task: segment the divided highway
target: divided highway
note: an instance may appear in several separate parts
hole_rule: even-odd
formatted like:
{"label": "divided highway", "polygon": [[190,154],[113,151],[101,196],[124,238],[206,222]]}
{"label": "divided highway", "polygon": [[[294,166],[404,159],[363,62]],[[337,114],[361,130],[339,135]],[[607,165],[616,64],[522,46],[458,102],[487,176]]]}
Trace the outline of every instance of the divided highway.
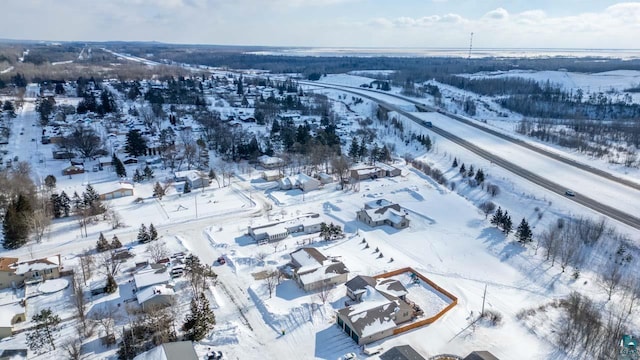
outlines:
{"label": "divided highway", "polygon": [[[515,174],[531,182],[563,196],[567,188],[521,167],[439,127],[433,126],[427,129],[441,136]],[[452,114],[442,113],[442,115],[461,121],[468,125],[490,133],[490,134],[512,142],[515,146],[520,146],[546,156],[554,160],[559,161],[615,182],[640,190],[640,185],[614,176],[601,170],[593,168],[539,148],[520,140],[473,123],[465,118]],[[640,230],[640,218],[580,194],[579,196],[568,198],[573,201],[620,222]],[[420,125],[425,127],[425,122],[417,116],[394,105],[367,94],[363,94],[364,89],[338,85],[333,85],[311,82],[300,82],[305,85],[336,89],[361,96],[377,103],[384,108],[399,113]],[[383,95],[395,97],[414,104],[420,109],[435,110],[421,103],[393,94],[382,93]]]}

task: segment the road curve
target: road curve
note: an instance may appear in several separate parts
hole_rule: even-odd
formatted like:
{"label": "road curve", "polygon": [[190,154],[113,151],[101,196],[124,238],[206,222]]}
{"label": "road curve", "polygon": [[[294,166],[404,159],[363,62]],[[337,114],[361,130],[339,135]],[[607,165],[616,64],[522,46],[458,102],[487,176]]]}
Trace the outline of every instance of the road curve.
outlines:
{"label": "road curve", "polygon": [[[441,128],[433,126],[427,129],[431,131],[486,159],[507,170],[535,184],[560,195],[564,195],[565,187],[533,173],[501,157],[495,155],[470,142],[463,139]],[[571,200],[588,208],[634,228],[640,230],[640,218],[601,203],[585,196],[578,194],[579,195],[567,199]],[[424,121],[413,114],[387,102],[382,101],[372,96],[361,93],[364,89],[356,88],[361,91],[356,91],[347,86],[335,85],[331,85],[309,82],[300,82],[305,85],[336,89],[347,92],[353,93],[373,101],[377,103],[384,108],[398,113],[424,127]],[[425,105],[397,96],[393,96],[403,100],[416,104]],[[546,156],[548,152],[538,148]],[[563,161],[555,157],[549,156],[555,160]],[[587,171],[591,171],[582,167],[577,167]],[[565,162],[570,165],[575,166],[570,162]],[[511,137],[506,136],[507,141]],[[624,180],[614,177],[612,177],[618,180]],[[382,93],[392,96],[393,94]],[[481,127],[484,131],[487,128]]]}

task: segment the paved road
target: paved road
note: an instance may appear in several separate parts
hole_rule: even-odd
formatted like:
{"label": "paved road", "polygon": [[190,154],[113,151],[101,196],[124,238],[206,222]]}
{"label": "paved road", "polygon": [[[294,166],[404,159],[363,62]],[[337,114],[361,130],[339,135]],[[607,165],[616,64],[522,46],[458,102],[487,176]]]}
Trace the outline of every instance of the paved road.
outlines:
{"label": "paved road", "polygon": [[[428,129],[441,136],[482,157],[511,172],[531,182],[563,196],[567,188],[525,169],[476,145],[457,136],[441,128],[433,126]],[[580,194],[578,196],[566,198],[620,222],[640,230],[640,218],[599,202]],[[376,102],[384,108],[401,114],[424,127],[426,122],[415,115],[402,109],[398,106],[382,101],[374,96],[363,94],[366,89],[345,86],[306,82],[301,84],[335,89],[356,94]],[[553,154],[540,148],[532,149],[530,144],[527,149],[533,150],[554,160],[560,161],[597,175],[602,176],[596,169],[560,156],[549,156]],[[607,179],[635,188],[640,189],[638,185],[608,174]],[[425,107],[424,104],[393,94],[384,93],[384,95],[398,98]],[[485,130],[490,130],[469,121],[456,115],[456,120],[468,122],[473,126]],[[512,137],[502,134],[501,138],[511,141]],[[523,141],[519,140],[513,144],[522,146]],[[442,114],[450,117],[450,114]],[[583,165],[577,167],[575,164]]]}

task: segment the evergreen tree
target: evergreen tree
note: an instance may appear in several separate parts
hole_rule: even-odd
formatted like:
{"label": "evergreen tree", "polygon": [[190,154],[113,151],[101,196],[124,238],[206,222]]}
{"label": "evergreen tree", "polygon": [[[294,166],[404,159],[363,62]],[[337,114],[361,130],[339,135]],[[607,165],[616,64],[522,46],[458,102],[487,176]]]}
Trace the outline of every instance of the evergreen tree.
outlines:
{"label": "evergreen tree", "polygon": [[143,223],[142,223],[139,229],[139,232],[137,238],[138,242],[142,243],[146,243],[150,241],[149,233],[148,232],[145,224]]}
{"label": "evergreen tree", "polygon": [[462,163],[459,170],[459,173],[463,175],[464,177],[466,174],[466,168],[464,163]]}
{"label": "evergreen tree", "polygon": [[389,149],[385,143],[382,148],[380,154],[380,159],[383,161],[391,161],[391,153]]}
{"label": "evergreen tree", "polygon": [[243,85],[243,78],[241,74],[237,82],[237,91],[236,91],[238,95],[242,95],[244,94]]}
{"label": "evergreen tree", "polygon": [[40,312],[34,315],[32,319],[35,326],[30,329],[32,329],[27,335],[27,344],[31,350],[38,352],[49,346],[55,350],[54,338],[56,333],[59,329],[58,325],[60,324],[61,320],[59,316],[54,314],[50,308],[40,310]]}
{"label": "evergreen tree", "polygon": [[519,242],[524,243],[531,242],[532,240],[532,232],[530,227],[527,221],[526,221],[524,217],[516,230],[516,234],[515,235]]}
{"label": "evergreen tree", "polygon": [[100,232],[99,237],[99,238],[96,245],[96,249],[98,252],[102,252],[106,251],[110,249],[110,247],[109,243],[105,237],[102,232]]}
{"label": "evergreen tree", "polygon": [[508,235],[512,230],[512,226],[513,226],[511,218],[507,213],[508,212],[505,212],[502,223],[503,232]]}
{"label": "evergreen tree", "polygon": [[56,194],[58,193],[52,193],[50,197],[50,203],[54,218],[59,218],[63,215],[63,210],[61,204],[60,195]]}
{"label": "evergreen tree", "polygon": [[457,157],[456,159],[455,156],[452,164],[453,169],[454,168],[458,167]]}
{"label": "evergreen tree", "polygon": [[162,198],[165,194],[165,190],[159,182],[156,182],[153,189],[153,197],[157,197],[160,201]]}
{"label": "evergreen tree", "polygon": [[26,244],[31,228],[30,219],[33,219],[33,209],[30,202],[27,197],[20,193],[17,198],[8,205],[3,221],[4,242],[2,246],[6,249],[16,249]]}
{"label": "evergreen tree", "polygon": [[213,328],[215,324],[215,315],[211,309],[208,301],[204,294],[205,293],[200,293],[197,299],[193,298],[190,305],[191,312],[187,316],[183,325],[182,330],[186,332],[187,338],[192,341],[197,341],[201,340],[208,335],[208,334]]}
{"label": "evergreen tree", "polygon": [[112,163],[115,169],[115,171],[118,177],[125,177],[127,176],[126,169],[124,165],[120,159],[119,159],[115,153],[112,156]]}
{"label": "evergreen tree", "polygon": [[105,291],[110,294],[115,292],[118,288],[117,282],[116,282],[114,277],[110,274],[108,274],[107,277],[107,283],[105,287]]}
{"label": "evergreen tree", "polygon": [[71,205],[71,201],[65,191],[62,191],[59,196],[60,206],[65,217],[67,217],[70,215]]}
{"label": "evergreen tree", "polygon": [[362,137],[358,149],[358,156],[360,160],[364,159],[368,154],[369,153],[366,142],[364,137]]}
{"label": "evergreen tree", "polygon": [[470,165],[469,169],[467,173],[467,176],[473,178],[475,174],[474,172],[474,168],[473,165]]}
{"label": "evergreen tree", "polygon": [[152,241],[158,239],[158,234],[156,229],[153,223],[150,223],[148,231],[149,240]]}
{"label": "evergreen tree", "polygon": [[144,176],[146,180],[150,180],[154,177],[154,173],[152,169],[147,165],[143,170]]}
{"label": "evergreen tree", "polygon": [[502,217],[503,215],[501,207],[498,207],[498,208],[495,212],[490,221],[491,224],[497,227],[500,227],[502,221]]}
{"label": "evergreen tree", "polygon": [[110,247],[112,249],[117,249],[122,247],[122,244],[119,239],[116,235],[114,235],[111,242]]}
{"label": "evergreen tree", "polygon": [[88,184],[84,193],[83,194],[83,202],[85,209],[89,209],[91,215],[96,215],[104,213],[105,209],[100,199],[100,197],[96,190],[89,184]]}
{"label": "evergreen tree", "polygon": [[84,204],[82,199],[75,190],[71,200],[71,201],[73,205],[73,210],[76,212],[81,210],[84,208]]}
{"label": "evergreen tree", "polygon": [[143,175],[142,175],[138,169],[136,169],[134,173],[133,178],[134,182],[142,182],[144,179]]}
{"label": "evergreen tree", "polygon": [[352,138],[351,144],[349,149],[348,152],[349,157],[355,160],[358,156],[359,152],[359,147],[356,137]]}
{"label": "evergreen tree", "polygon": [[125,152],[134,157],[140,156],[145,154],[147,149],[147,145],[146,141],[142,136],[139,130],[135,129],[134,130],[130,130],[127,134],[126,142],[125,147]]}
{"label": "evergreen tree", "polygon": [[475,179],[478,184],[482,184],[484,182],[485,178],[485,177],[484,173],[482,169],[480,169],[476,172]]}
{"label": "evergreen tree", "polygon": [[191,191],[191,186],[189,181],[186,181],[183,188],[183,193],[190,193]]}

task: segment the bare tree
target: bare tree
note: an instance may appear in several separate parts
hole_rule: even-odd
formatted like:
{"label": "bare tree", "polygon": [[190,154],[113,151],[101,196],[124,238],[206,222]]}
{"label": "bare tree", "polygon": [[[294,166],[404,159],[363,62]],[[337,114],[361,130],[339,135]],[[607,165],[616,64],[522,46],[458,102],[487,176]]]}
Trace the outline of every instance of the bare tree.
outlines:
{"label": "bare tree", "polygon": [[322,286],[318,291],[315,296],[324,304],[328,301],[331,296],[332,293],[334,288],[331,286]]}
{"label": "bare tree", "polygon": [[626,291],[626,303],[629,315],[630,315],[640,299],[640,279],[635,276],[628,276],[624,284]]}
{"label": "bare tree", "polygon": [[350,160],[346,157],[341,155],[333,158],[332,157],[331,164],[334,172],[337,173],[340,181],[341,189],[345,189],[344,188],[345,183],[348,178],[349,174],[349,170],[351,165]]}
{"label": "bare tree", "polygon": [[151,257],[154,263],[158,263],[159,261],[168,257],[169,255],[169,250],[164,242],[153,241],[146,246],[146,251]]}
{"label": "bare tree", "polygon": [[279,272],[276,268],[271,270],[267,270],[266,273],[264,280],[263,280],[266,286],[269,293],[269,298],[271,298],[273,293],[273,292],[278,284],[279,280]]}
{"label": "bare tree", "polygon": [[81,339],[78,337],[72,337],[63,344],[63,349],[64,349],[69,360],[80,360],[82,357],[82,353],[81,349],[82,343]]}
{"label": "bare tree", "polygon": [[94,259],[92,255],[88,253],[84,253],[86,254],[80,256],[80,263],[83,276],[83,280],[86,286],[86,283],[87,279],[91,278],[93,268],[94,264]]}
{"label": "bare tree", "polygon": [[46,231],[51,223],[51,218],[44,209],[36,209],[30,219],[31,221],[32,228],[34,232],[36,238],[36,242],[40,243]]}
{"label": "bare tree", "polygon": [[114,254],[113,250],[112,250],[102,254],[100,260],[102,266],[104,271],[104,274],[107,275],[115,276],[120,268],[121,264],[119,261],[114,258]]}
{"label": "bare tree", "polygon": [[80,322],[82,334],[83,333],[85,337],[88,333],[88,330],[86,314],[86,305],[85,288],[84,283],[81,278],[77,271],[74,271],[72,278],[73,292],[73,304],[76,316],[77,316]]}
{"label": "bare tree", "polygon": [[101,327],[104,332],[103,343],[106,345],[112,345],[115,341],[115,322],[117,318],[118,314],[117,308],[108,304],[104,304],[100,309],[93,312],[90,317],[92,321],[93,321]]}
{"label": "bare tree", "polygon": [[575,231],[575,227],[571,226],[567,226],[562,233],[558,242],[558,248],[557,248],[560,258],[560,265],[563,273],[568,265],[572,265],[576,266],[579,265],[579,260],[581,252],[582,243]]}
{"label": "bare tree", "polygon": [[496,208],[496,206],[493,202],[489,201],[485,201],[487,202],[483,202],[480,206],[480,210],[482,210],[485,216],[485,219],[487,219],[488,215],[493,212]]}
{"label": "bare tree", "polygon": [[623,275],[621,265],[615,261],[611,261],[606,262],[601,265],[600,278],[600,284],[605,290],[608,296],[608,300],[610,300],[613,294],[623,280]]}

